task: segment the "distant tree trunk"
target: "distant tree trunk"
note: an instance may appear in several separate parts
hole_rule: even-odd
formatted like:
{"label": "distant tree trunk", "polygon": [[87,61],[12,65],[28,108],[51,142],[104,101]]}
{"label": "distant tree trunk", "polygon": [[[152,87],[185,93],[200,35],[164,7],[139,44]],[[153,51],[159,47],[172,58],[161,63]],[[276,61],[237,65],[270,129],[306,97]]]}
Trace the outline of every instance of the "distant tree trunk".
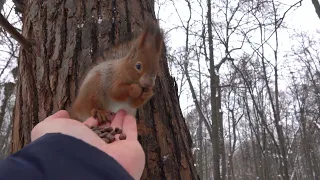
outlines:
{"label": "distant tree trunk", "polygon": [[[145,0],[79,1],[66,0],[48,1],[41,0],[39,1],[24,1],[23,7],[24,11],[23,18],[23,35],[33,44],[34,50],[30,55],[23,50],[20,52],[16,104],[14,113],[12,153],[19,150],[30,142],[30,130],[39,122],[60,109],[64,109],[74,100],[81,81],[88,69],[100,61],[96,59],[98,52],[104,51],[108,58],[124,56],[130,44],[125,40],[132,32],[139,30],[144,21],[154,19],[154,2]],[[142,108],[137,112],[139,139],[146,153],[146,167],[141,179],[199,179],[195,170],[191,152],[192,141],[180,109],[176,85],[169,73],[164,50],[161,60],[161,72],[156,82],[155,91],[156,95]],[[114,49],[113,47],[122,43],[123,44]]]}
{"label": "distant tree trunk", "polygon": [[[302,106],[300,109],[300,119],[302,131],[301,132],[301,137],[302,141],[301,144],[301,151],[303,155],[304,159],[304,164],[303,168],[306,173],[305,172],[305,176],[308,178],[306,179],[313,179],[313,170],[312,161],[310,155],[311,155],[310,150],[311,150],[309,144],[310,138],[308,135],[306,127],[306,121],[304,109]],[[303,99],[302,102],[304,103]]]}
{"label": "distant tree trunk", "polygon": [[[3,124],[6,112],[6,109],[8,105],[8,100],[9,102],[10,98],[12,95],[15,85],[15,83],[9,82],[4,84],[4,97],[1,104],[0,111],[0,124],[2,129],[3,125]],[[1,142],[0,144],[2,144]]]}
{"label": "distant tree trunk", "polygon": [[[204,172],[203,167],[203,147],[204,149],[203,142],[203,132],[202,125],[204,120],[202,116],[200,115],[199,114],[199,119],[198,130],[197,134],[199,143],[199,160],[198,158],[199,165],[198,170],[199,174],[199,178],[202,179],[203,179],[204,175],[203,177]],[[202,107],[203,107],[202,102],[202,93],[203,95],[202,82],[200,64],[200,58],[198,54],[197,58],[198,70],[198,75],[199,91],[200,89],[199,96],[199,106]]]}
{"label": "distant tree trunk", "polygon": [[4,125],[6,114],[10,114],[11,112],[7,109],[11,110],[10,105],[10,98],[11,98],[14,91],[15,85],[15,83],[9,82],[8,82],[4,84],[4,95],[1,106],[0,111],[0,123],[2,132],[7,132],[2,134],[4,135],[0,137],[0,146],[1,144],[0,153],[0,159],[4,159],[7,155],[8,157],[8,152],[10,145],[12,121],[12,119],[9,119],[9,120],[7,128],[6,130]]}
{"label": "distant tree trunk", "polygon": [[[226,179],[226,160],[225,147],[224,140],[223,121],[223,114],[221,104],[221,95],[222,97],[221,91],[221,87],[219,87],[220,83],[220,77],[217,75],[215,75],[216,81],[214,81],[218,84],[216,85],[217,89],[217,94],[215,100],[216,100],[216,104],[218,120],[219,138],[219,153],[221,157],[221,179],[224,180]],[[218,98],[217,96],[218,94]]]}
{"label": "distant tree trunk", "polygon": [[221,179],[220,172],[220,151],[219,132],[220,134],[219,127],[219,115],[217,103],[217,97],[216,97],[218,85],[219,82],[217,82],[218,78],[216,78],[217,75],[215,71],[214,57],[213,54],[213,36],[212,32],[211,7],[211,0],[207,0],[207,9],[208,7],[207,16],[208,34],[209,48],[210,76],[210,80],[211,102],[211,108],[212,114],[211,112],[212,128],[212,135],[211,140],[212,138],[213,154],[213,168],[214,178],[215,180],[219,180]]}
{"label": "distant tree trunk", "polygon": [[[211,145],[208,145],[207,141],[205,139],[204,143],[204,147],[203,145],[204,149],[205,165],[205,174],[203,178],[204,179],[209,179],[211,177],[212,173],[209,169],[209,165],[208,158],[212,155],[208,153],[208,149],[207,147]],[[205,133],[205,137],[207,134],[208,133]]]}
{"label": "distant tree trunk", "polygon": [[1,160],[5,158],[9,155],[10,155],[11,143],[11,139],[12,125],[12,121],[11,119],[8,125],[8,128],[6,130],[6,135],[4,136],[4,140],[2,146],[1,151],[0,155],[1,153],[0,160]]}

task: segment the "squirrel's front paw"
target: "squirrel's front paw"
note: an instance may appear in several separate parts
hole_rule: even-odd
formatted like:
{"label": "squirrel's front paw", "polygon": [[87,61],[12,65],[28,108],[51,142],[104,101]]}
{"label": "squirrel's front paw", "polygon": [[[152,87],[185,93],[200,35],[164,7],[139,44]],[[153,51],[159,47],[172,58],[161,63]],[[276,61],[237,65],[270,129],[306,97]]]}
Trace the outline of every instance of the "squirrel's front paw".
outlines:
{"label": "squirrel's front paw", "polygon": [[95,108],[91,110],[91,116],[98,120],[98,124],[102,124],[108,122],[112,122],[113,118],[115,117],[115,113],[107,111],[95,109]]}
{"label": "squirrel's front paw", "polygon": [[147,100],[151,98],[154,94],[152,88],[147,88],[149,89],[144,89],[141,95],[141,97],[143,100]]}
{"label": "squirrel's front paw", "polygon": [[131,84],[130,87],[130,91],[129,93],[130,97],[134,98],[134,99],[139,97],[141,94],[143,90],[142,89],[140,85],[136,84]]}

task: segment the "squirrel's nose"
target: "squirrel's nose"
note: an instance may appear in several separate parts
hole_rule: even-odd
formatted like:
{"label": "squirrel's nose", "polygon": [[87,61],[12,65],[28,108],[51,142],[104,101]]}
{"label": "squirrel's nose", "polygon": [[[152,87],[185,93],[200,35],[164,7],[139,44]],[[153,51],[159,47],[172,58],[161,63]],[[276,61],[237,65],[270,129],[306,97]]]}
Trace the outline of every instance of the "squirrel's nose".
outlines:
{"label": "squirrel's nose", "polygon": [[140,82],[140,86],[144,88],[148,88],[153,87],[154,83],[153,79],[149,78],[141,78]]}
{"label": "squirrel's nose", "polygon": [[141,87],[145,88],[149,88],[153,86],[153,83],[151,82],[143,82],[142,84],[141,82]]}

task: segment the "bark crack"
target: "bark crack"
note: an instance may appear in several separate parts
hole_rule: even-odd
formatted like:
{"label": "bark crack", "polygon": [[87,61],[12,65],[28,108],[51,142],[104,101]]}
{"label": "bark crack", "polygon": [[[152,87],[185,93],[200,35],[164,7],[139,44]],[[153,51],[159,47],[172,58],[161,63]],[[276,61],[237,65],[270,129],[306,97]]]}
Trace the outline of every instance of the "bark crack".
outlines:
{"label": "bark crack", "polygon": [[[16,144],[14,144],[16,147],[11,148],[11,151],[12,153],[16,151],[12,151],[15,150],[20,149],[22,144],[25,144],[22,142],[25,142],[22,129],[23,129],[21,125],[23,122],[23,113],[22,113],[17,117],[19,117],[17,125],[18,126],[17,131],[16,129],[18,135],[17,136],[17,140]],[[22,109],[23,109],[22,87],[21,80],[22,78],[21,73],[19,73],[18,86],[17,94],[19,95],[17,99],[18,99],[18,105],[20,106],[16,106],[15,109],[14,118],[17,116],[15,115],[20,113],[16,112]],[[16,133],[12,132],[12,137],[14,143],[15,140],[15,134]],[[21,64],[20,63],[19,68]],[[15,129],[12,130],[15,131]]]}
{"label": "bark crack", "polygon": [[82,32],[80,28],[77,28],[76,37],[76,45],[74,51],[74,55],[72,61],[74,64],[75,69],[74,70],[75,87],[75,93],[76,95],[79,87],[79,86],[78,73],[79,69],[78,62],[78,58],[81,51],[81,42]]}
{"label": "bark crack", "polygon": [[143,21],[145,20],[144,12],[144,8],[142,0],[139,0],[141,10],[140,11],[141,16]]}
{"label": "bark crack", "polygon": [[[60,49],[61,51],[60,50],[59,55],[66,51],[67,37],[68,33],[67,26],[67,10],[66,8],[62,8],[64,9],[63,12],[63,22],[61,28],[61,44],[62,48]],[[63,56],[64,55],[61,55],[61,59]]]}
{"label": "bark crack", "polygon": [[[66,7],[67,6],[65,1],[63,8],[63,21],[61,29],[61,41],[62,45],[61,50],[59,53],[59,56],[61,52],[61,62],[59,68],[60,70],[64,56],[63,52],[66,52],[67,48],[67,40],[68,34],[67,23],[68,9],[64,7]],[[65,109],[67,100],[70,100],[70,88],[65,88],[65,90],[66,94],[64,96],[68,99],[61,104],[61,109]],[[66,82],[63,82],[68,85],[70,84],[70,74],[68,74],[66,78]],[[59,58],[60,60],[60,57]]]}
{"label": "bark crack", "polygon": [[[36,62],[34,61],[35,62],[26,63],[28,64],[26,68],[28,72],[29,77],[28,78],[30,82],[30,86],[32,89],[30,93],[33,94],[34,102],[33,111],[32,113],[34,118],[33,117],[32,127],[39,123],[38,114],[39,109],[38,94],[37,88],[36,69]],[[25,52],[26,56],[22,58],[27,59],[31,59],[36,58],[34,51],[32,51],[32,53]],[[32,32],[33,32],[33,25],[30,21],[30,29],[28,30],[29,34],[28,35],[29,39],[34,39]],[[33,90],[33,93],[32,92]]]}
{"label": "bark crack", "polygon": [[92,62],[95,62],[96,61],[96,57],[99,46],[98,39],[98,30],[97,21],[93,19],[92,18],[92,23],[91,34],[90,32],[91,36],[91,50],[90,55],[91,53]]}
{"label": "bark crack", "polygon": [[126,19],[127,27],[126,25],[127,29],[127,33],[128,31],[130,34],[131,30],[131,22],[129,18],[130,17],[129,14],[130,14],[128,4],[128,0],[125,0],[125,7]]}
{"label": "bark crack", "polygon": [[83,16],[83,20],[87,19],[86,18],[86,1],[84,0],[82,0],[82,6],[83,10],[82,8]]}
{"label": "bark crack", "polygon": [[116,33],[116,12],[117,10],[116,5],[117,7],[116,2],[116,0],[112,0],[112,17],[111,15],[112,21],[111,19],[112,24],[110,37],[112,44],[113,45],[115,45]]}
{"label": "bark crack", "polygon": [[101,7],[100,0],[97,2],[97,12],[98,18],[101,18]]}
{"label": "bark crack", "polygon": [[[79,80],[79,69],[80,69],[78,61],[82,50],[82,27],[76,29],[76,43],[74,51],[74,55],[72,59],[72,61],[74,64],[74,70],[75,88],[75,94],[77,94],[79,87],[79,86],[81,82]],[[80,23],[82,23],[83,24],[86,18],[86,11],[85,0],[82,0],[82,4],[81,11],[80,13],[84,13],[82,15],[82,19]],[[79,22],[78,23],[79,25]]]}
{"label": "bark crack", "polygon": [[[43,65],[45,69],[44,74],[45,80],[41,82],[41,79],[40,81],[46,88],[46,90],[44,90],[51,94],[49,95],[52,97],[53,92],[52,92],[50,80],[49,75],[51,71],[50,70],[49,56],[52,56],[53,52],[53,49],[55,38],[51,39],[50,43],[49,44],[49,53],[46,45],[48,40],[47,23],[47,10],[46,6],[42,9],[41,16],[42,14],[44,18],[42,20],[42,29],[43,37],[42,44],[44,51]],[[46,111],[46,115],[49,115],[53,108],[53,103],[52,98],[47,98],[48,101],[50,101],[50,103],[48,111]],[[47,84],[48,82],[49,84],[49,85]]]}

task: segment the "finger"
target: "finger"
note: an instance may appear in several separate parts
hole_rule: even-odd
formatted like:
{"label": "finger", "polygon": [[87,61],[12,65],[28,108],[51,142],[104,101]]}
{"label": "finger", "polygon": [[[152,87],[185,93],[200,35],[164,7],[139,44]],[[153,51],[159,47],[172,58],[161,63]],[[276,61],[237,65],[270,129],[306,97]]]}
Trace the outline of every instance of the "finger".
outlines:
{"label": "finger", "polygon": [[88,125],[90,127],[94,126],[98,126],[98,121],[94,118],[93,117],[89,117],[88,119],[83,122],[83,124]]}
{"label": "finger", "polygon": [[118,111],[115,116],[112,122],[111,121],[111,126],[113,127],[117,127],[122,128],[123,124],[123,120],[124,118],[127,114],[128,113],[124,110],[122,109]]}
{"label": "finger", "polygon": [[70,118],[68,112],[64,110],[61,110],[55,113],[50,116],[48,116],[45,120],[53,119],[62,118]]}
{"label": "finger", "polygon": [[127,137],[127,140],[137,140],[137,136],[138,136],[136,120],[133,116],[129,115],[125,116],[125,117],[123,121],[123,130]]}
{"label": "finger", "polygon": [[103,126],[107,127],[111,126],[111,123],[107,121],[100,126]]}
{"label": "finger", "polygon": [[112,112],[109,113],[109,118],[111,122],[112,122],[112,121],[115,117],[116,113]]}

